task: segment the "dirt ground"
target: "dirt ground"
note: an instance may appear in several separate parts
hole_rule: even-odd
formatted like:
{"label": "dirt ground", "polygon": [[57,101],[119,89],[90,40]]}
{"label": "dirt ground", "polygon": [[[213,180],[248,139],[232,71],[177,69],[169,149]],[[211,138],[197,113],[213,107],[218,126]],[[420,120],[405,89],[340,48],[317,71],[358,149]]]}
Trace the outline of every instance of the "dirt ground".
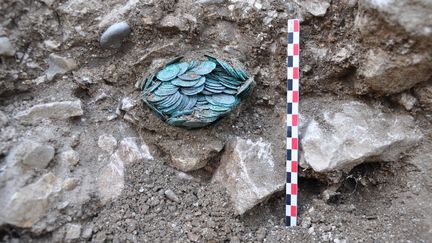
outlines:
{"label": "dirt ground", "polygon": [[[57,153],[66,147],[72,147],[80,156],[80,165],[64,172],[56,157],[48,167],[34,172],[24,184],[30,184],[48,170],[82,178],[80,190],[63,196],[57,201],[68,200],[72,204],[64,208],[52,207],[43,221],[30,229],[7,224],[0,227],[0,242],[63,242],[67,231],[63,225],[72,222],[81,224],[83,232],[91,228],[90,237],[71,240],[77,242],[353,242],[432,242],[432,152],[430,111],[419,105],[409,112],[425,136],[420,144],[406,152],[399,161],[389,163],[379,161],[361,164],[342,176],[342,180],[335,186],[309,170],[301,170],[299,182],[299,227],[284,228],[285,192],[276,193],[243,215],[236,215],[228,195],[222,186],[211,181],[211,176],[218,164],[218,154],[202,169],[185,174],[172,167],[170,155],[188,147],[197,154],[206,153],[202,144],[225,143],[231,137],[263,138],[273,144],[275,160],[285,163],[285,92],[286,27],[287,19],[300,16],[302,9],[294,3],[278,0],[260,1],[261,9],[247,1],[221,1],[215,4],[198,4],[190,0],[137,1],[132,8],[107,21],[126,20],[133,30],[120,49],[102,49],[99,43],[100,34],[108,27],[100,24],[106,15],[131,1],[6,0],[0,3],[0,35],[8,36],[17,51],[13,57],[0,57],[0,108],[11,120],[1,129],[0,166],[4,165],[8,153],[23,137],[37,137],[54,145]],[[234,57],[245,65],[248,72],[254,75],[257,84],[251,95],[227,117],[206,128],[190,130],[169,126],[159,119],[139,99],[140,91],[134,86],[156,66],[174,57],[196,51],[216,53],[227,58]],[[332,1],[324,16],[302,15],[302,64],[301,97],[355,98],[395,113],[406,112],[394,98],[399,94],[385,94],[358,89],[356,72],[364,60],[363,54],[372,46],[384,45],[364,37],[353,26],[360,7],[357,1]],[[138,137],[150,147],[154,160],[144,160],[126,167],[125,186],[120,196],[107,202],[101,202],[93,185],[108,156],[96,146],[101,134],[110,134],[117,138]],[[18,111],[26,110],[37,103],[80,99],[83,104],[83,116],[63,121],[45,121],[34,124],[27,124],[13,118]],[[34,83],[48,68],[47,58],[51,52],[77,61],[78,68],[49,81]],[[389,52],[404,45],[407,35],[396,26],[391,47],[382,47]],[[138,104],[130,111],[119,111],[119,102],[125,97],[131,97]],[[163,17],[170,14],[183,17],[178,26],[170,27],[163,25]],[[351,50],[349,56],[341,61],[330,60],[343,46]],[[413,38],[419,44],[411,48],[416,51],[431,50],[427,40]],[[180,198],[178,202],[167,199],[164,193],[169,188]],[[55,48],[47,48],[46,40],[54,40],[61,44]],[[327,48],[328,52],[319,60],[319,48]],[[417,86],[406,89],[412,92]],[[81,199],[74,203],[74,197]]]}

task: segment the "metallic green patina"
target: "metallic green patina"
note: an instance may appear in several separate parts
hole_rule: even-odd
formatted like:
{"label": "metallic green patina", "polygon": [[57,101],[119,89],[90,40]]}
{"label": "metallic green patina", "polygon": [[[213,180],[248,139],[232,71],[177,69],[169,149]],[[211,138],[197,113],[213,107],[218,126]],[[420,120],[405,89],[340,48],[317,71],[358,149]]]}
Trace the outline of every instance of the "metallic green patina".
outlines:
{"label": "metallic green patina", "polygon": [[204,56],[208,59],[203,61],[193,60],[189,62],[182,61],[182,57],[176,58],[157,71],[155,75],[149,75],[145,81],[142,88],[142,100],[159,116],[170,125],[192,128],[202,127],[211,124],[228,113],[239,104],[241,98],[245,96],[253,87],[254,81],[242,68],[233,66],[224,61],[208,55]]}

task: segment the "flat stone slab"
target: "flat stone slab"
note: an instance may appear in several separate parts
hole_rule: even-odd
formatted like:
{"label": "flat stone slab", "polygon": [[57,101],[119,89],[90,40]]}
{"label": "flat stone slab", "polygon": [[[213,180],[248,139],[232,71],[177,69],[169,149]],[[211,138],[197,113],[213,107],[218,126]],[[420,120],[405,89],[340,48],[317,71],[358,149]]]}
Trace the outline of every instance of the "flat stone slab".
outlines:
{"label": "flat stone slab", "polygon": [[260,138],[259,140],[253,140],[236,137],[228,143],[222,156],[220,164],[212,180],[223,185],[226,189],[231,198],[236,213],[242,214],[256,205],[266,199],[274,193],[283,189],[285,184],[285,161],[276,161],[272,154],[272,145]]}

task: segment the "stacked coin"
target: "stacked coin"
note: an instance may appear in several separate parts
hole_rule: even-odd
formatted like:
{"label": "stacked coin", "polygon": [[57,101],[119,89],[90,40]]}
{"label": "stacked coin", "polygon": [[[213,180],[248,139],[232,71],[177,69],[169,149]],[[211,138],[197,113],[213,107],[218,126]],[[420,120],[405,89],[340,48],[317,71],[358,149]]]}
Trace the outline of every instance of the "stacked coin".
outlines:
{"label": "stacked coin", "polygon": [[206,55],[207,60],[184,62],[182,58],[178,58],[166,65],[154,75],[150,75],[144,83],[142,97],[143,101],[168,123],[177,126],[183,126],[189,128],[203,127],[215,121],[232,110],[239,102],[241,97],[248,93],[254,84],[254,80],[248,76],[244,70],[238,67],[234,67],[227,63],[217,58]]}

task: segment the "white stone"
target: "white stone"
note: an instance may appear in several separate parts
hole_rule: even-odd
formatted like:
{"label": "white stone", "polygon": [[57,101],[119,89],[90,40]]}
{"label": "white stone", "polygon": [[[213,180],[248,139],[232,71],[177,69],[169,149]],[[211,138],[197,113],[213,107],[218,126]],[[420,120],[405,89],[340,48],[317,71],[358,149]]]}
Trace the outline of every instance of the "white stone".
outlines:
{"label": "white stone", "polygon": [[15,164],[19,164],[27,168],[35,168],[42,169],[46,167],[52,160],[54,156],[55,150],[52,146],[48,145],[41,144],[41,143],[30,140],[24,140],[8,154],[6,160],[10,165]]}
{"label": "white stone", "polygon": [[99,135],[98,144],[99,148],[109,153],[112,153],[117,146],[117,141],[115,137],[109,134],[104,134],[100,136]]}
{"label": "white stone", "polygon": [[45,47],[50,51],[58,50],[58,49],[60,46],[62,44],[54,40],[45,40],[44,43]]}
{"label": "white stone", "polygon": [[317,17],[323,16],[325,15],[330,5],[329,1],[325,0],[294,0],[294,1],[308,12],[314,16],[319,16]]}
{"label": "white stone", "polygon": [[120,109],[124,111],[128,111],[132,109],[134,106],[135,108],[136,102],[134,100],[128,97],[126,97],[121,100],[121,102]]}
{"label": "white stone", "polygon": [[398,96],[398,100],[399,104],[401,104],[405,109],[409,111],[410,110],[413,108],[417,101],[417,99],[415,97],[408,93],[403,93]]}
{"label": "white stone", "polygon": [[113,154],[110,159],[110,161],[107,166],[103,167],[98,177],[97,181],[97,185],[102,202],[106,202],[119,196],[124,188],[124,163],[118,158],[117,154]]}
{"label": "white stone", "polygon": [[66,231],[65,240],[70,241],[70,240],[74,240],[80,238],[81,232],[81,226],[80,224],[76,224],[68,223],[66,226]]}
{"label": "white stone", "polygon": [[416,128],[414,120],[410,115],[389,114],[363,103],[356,101],[339,101],[303,100],[303,107],[313,107],[317,110],[311,117],[303,116],[301,122],[305,124],[302,133],[302,138],[300,139],[303,151],[302,162],[302,167],[309,167],[318,172],[326,172],[342,170],[349,171],[355,166],[365,161],[393,161],[398,160],[401,153],[414,146],[422,137],[422,133]]}
{"label": "white stone", "polygon": [[15,50],[12,45],[9,39],[10,38],[4,37],[0,37],[0,56],[14,56],[15,54]]}
{"label": "white stone", "polygon": [[129,138],[125,138],[120,142],[118,147],[116,153],[118,156],[124,163],[126,165],[132,164],[141,160],[144,159],[144,155],[139,145],[138,146],[139,141],[137,138],[133,137],[127,137]]}
{"label": "white stone", "polygon": [[78,66],[75,60],[71,58],[67,58],[54,54],[50,54],[48,60],[49,67],[46,73],[47,77],[49,81],[53,80],[57,75],[65,74],[70,71],[74,70],[78,68]]}
{"label": "white stone", "polygon": [[60,188],[57,184],[57,178],[51,173],[49,173],[44,175],[37,181],[20,189],[14,193],[5,208],[2,208],[0,214],[2,221],[20,227],[28,228],[33,226],[37,222],[46,215],[50,206],[51,199],[60,192]]}
{"label": "white stone", "polygon": [[226,189],[234,206],[236,213],[242,214],[256,205],[266,199],[274,193],[283,189],[285,185],[285,161],[276,161],[273,156],[272,148],[271,144],[261,139],[253,141],[253,140],[236,137],[226,145],[225,151],[221,159],[220,164],[212,180],[223,185]]}
{"label": "white stone", "polygon": [[102,202],[106,202],[119,196],[124,188],[124,182],[125,166],[135,163],[152,155],[147,154],[140,148],[145,145],[144,141],[141,146],[138,145],[139,141],[136,137],[129,137],[121,140],[115,153],[111,155],[108,163],[101,171],[98,177],[97,181],[97,185]]}
{"label": "white stone", "polygon": [[82,232],[82,233],[81,237],[85,239],[89,239],[92,235],[93,231],[93,226],[91,225],[89,225],[83,228],[85,229]]}
{"label": "white stone", "polygon": [[82,104],[80,100],[73,100],[75,101],[70,101],[54,102],[36,105],[25,111],[19,113],[15,116],[15,120],[16,119],[27,122],[33,121],[37,121],[43,119],[66,119],[72,117],[79,116],[83,115]]}

